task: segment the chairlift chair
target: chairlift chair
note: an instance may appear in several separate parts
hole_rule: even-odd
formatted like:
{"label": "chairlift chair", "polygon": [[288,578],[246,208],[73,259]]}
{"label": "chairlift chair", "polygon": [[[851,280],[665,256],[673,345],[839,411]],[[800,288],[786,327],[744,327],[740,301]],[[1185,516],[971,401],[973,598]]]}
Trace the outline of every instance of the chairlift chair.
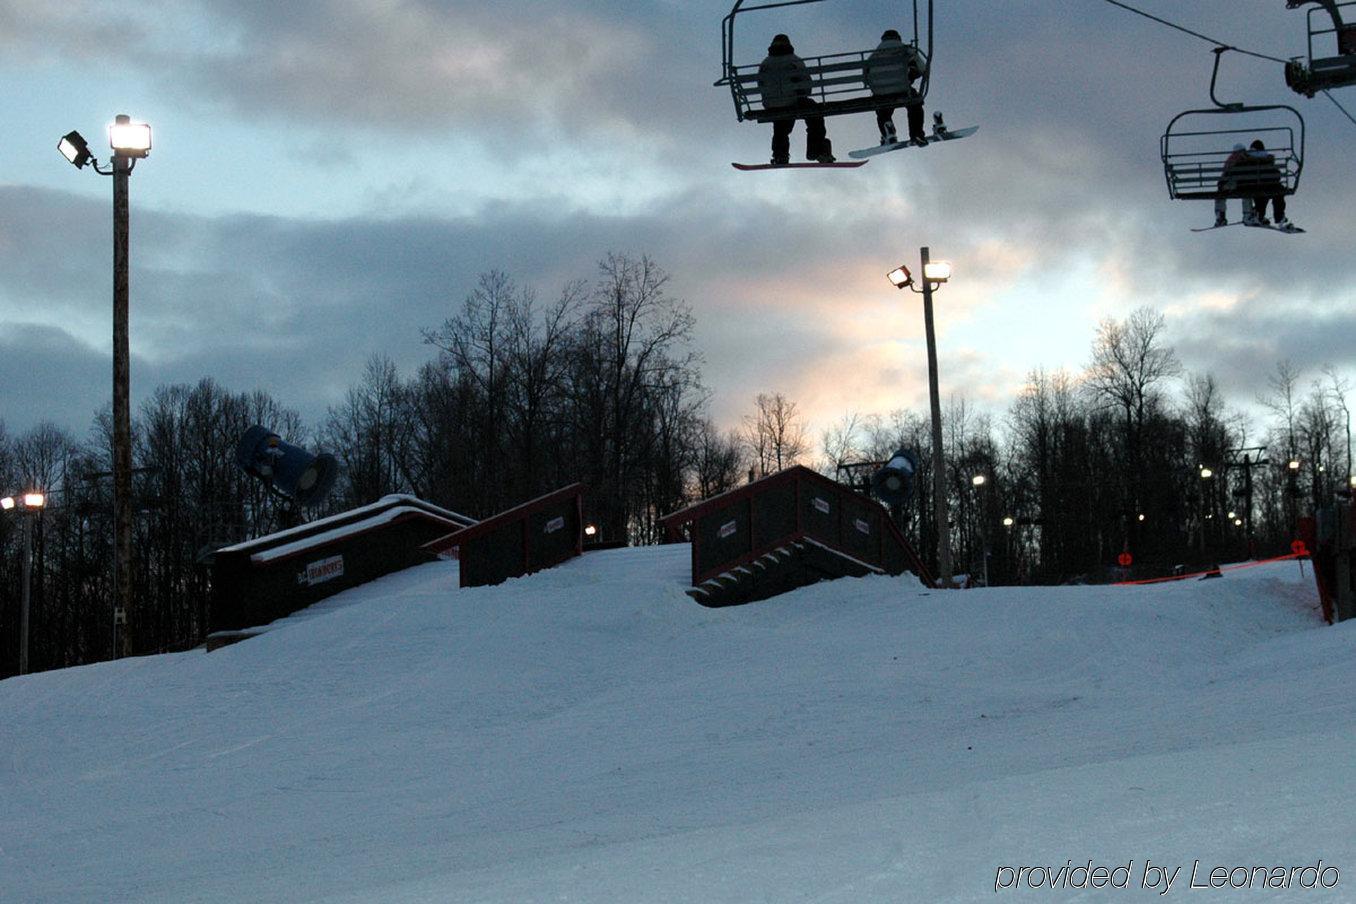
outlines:
{"label": "chairlift chair", "polygon": [[[875,46],[869,49],[809,56],[801,55],[811,79],[810,98],[818,104],[815,115],[828,116],[874,111],[883,103],[872,94],[865,77],[867,61]],[[722,77],[713,85],[730,89],[738,120],[765,123],[804,116],[804,111],[793,108],[766,109],[763,105],[758,80],[759,62],[740,64],[734,61],[735,22],[742,13],[824,2],[829,0],[784,0],[747,6],[744,0],[735,0],[734,6],[722,22]],[[932,0],[927,0],[927,49],[920,46],[919,15],[920,0],[912,0],[914,34],[910,44],[920,55],[922,70],[916,90],[901,102],[899,98],[892,99],[891,106],[915,106],[924,103],[929,85],[932,56]]]}
{"label": "chairlift chair", "polygon": [[[1220,102],[1214,94],[1221,54],[1231,48],[1215,48],[1215,61],[1210,88],[1214,108],[1186,110],[1171,120],[1160,142],[1161,156],[1171,199],[1181,200],[1215,200],[1223,198],[1256,198],[1277,195],[1292,196],[1298,187],[1303,164],[1305,135],[1303,118],[1293,107],[1278,104],[1256,105]],[[1223,182],[1226,162],[1235,144],[1247,145],[1253,140],[1263,140],[1266,153],[1274,156],[1275,170],[1270,172],[1254,167],[1231,171],[1228,183]],[[1205,125],[1224,125],[1228,127],[1207,129]]]}
{"label": "chairlift chair", "polygon": [[[1295,92],[1311,98],[1319,91],[1356,84],[1356,0],[1287,0],[1287,7],[1293,9],[1309,4],[1314,4],[1307,12],[1308,50],[1307,66],[1299,57],[1290,61],[1285,66],[1286,83]],[[1315,56],[1315,39],[1322,45],[1336,49],[1336,56]]]}

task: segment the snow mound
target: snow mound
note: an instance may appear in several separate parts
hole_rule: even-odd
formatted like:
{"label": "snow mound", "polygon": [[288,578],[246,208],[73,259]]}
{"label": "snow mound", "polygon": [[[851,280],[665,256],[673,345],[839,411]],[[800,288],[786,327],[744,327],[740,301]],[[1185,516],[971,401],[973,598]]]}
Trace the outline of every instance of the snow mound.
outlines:
{"label": "snow mound", "polygon": [[[999,866],[1132,865],[1136,884],[1144,862],[1184,867],[1171,891],[1184,894],[1190,867],[1332,864],[1345,871],[1337,889],[1267,891],[1266,901],[1340,901],[1356,878],[1356,809],[1344,773],[1356,735],[1350,683],[1356,633],[1322,625],[1310,576],[1291,561],[1231,572],[1223,579],[1138,587],[997,588],[959,592],[926,591],[911,576],[836,580],[745,607],[706,610],[686,598],[687,546],[594,552],[556,569],[489,588],[458,589],[456,563],[429,563],[341,594],[235,646],[47,673],[0,682],[0,901],[990,901]],[[1000,890],[997,895],[1032,900],[1099,900],[1103,890]],[[1236,899],[1229,889],[1192,892],[1192,900]],[[1154,889],[1110,893],[1133,900]]]}

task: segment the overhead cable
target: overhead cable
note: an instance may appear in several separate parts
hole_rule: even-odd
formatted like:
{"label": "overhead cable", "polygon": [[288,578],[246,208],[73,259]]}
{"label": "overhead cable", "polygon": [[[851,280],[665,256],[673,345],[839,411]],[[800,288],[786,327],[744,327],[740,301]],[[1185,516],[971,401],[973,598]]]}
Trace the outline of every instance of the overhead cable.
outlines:
{"label": "overhead cable", "polygon": [[1240,48],[1226,42],[1220,41],[1167,20],[1143,11],[1118,0],[1103,0],[1106,2],[1166,26],[1177,30],[1212,44],[1219,47],[1225,47],[1243,54],[1279,63],[1285,64],[1287,60],[1261,53]]}

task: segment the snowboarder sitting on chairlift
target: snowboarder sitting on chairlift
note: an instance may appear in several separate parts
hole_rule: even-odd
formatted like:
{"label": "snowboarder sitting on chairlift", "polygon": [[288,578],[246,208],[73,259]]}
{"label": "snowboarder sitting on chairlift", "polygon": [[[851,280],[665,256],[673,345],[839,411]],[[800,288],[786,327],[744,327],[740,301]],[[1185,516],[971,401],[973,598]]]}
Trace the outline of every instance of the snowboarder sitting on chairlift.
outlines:
{"label": "snowboarder sitting on chairlift", "polygon": [[806,153],[807,159],[823,163],[835,162],[823,117],[814,113],[818,105],[810,97],[811,79],[804,62],[797,56],[787,34],[776,34],[768,49],[768,55],[760,65],[757,80],[764,107],[770,111],[797,111],[800,115],[790,115],[773,121],[772,165],[784,165],[789,163],[790,135],[798,117],[805,120],[807,136]]}
{"label": "snowboarder sitting on chairlift", "polygon": [[898,31],[890,28],[882,34],[880,43],[868,58],[865,69],[865,80],[873,95],[881,105],[875,109],[882,145],[897,143],[898,139],[892,113],[900,106],[906,106],[910,139],[916,146],[924,146],[927,142],[923,126],[924,112],[922,103],[906,104],[908,100],[917,96],[911,84],[923,74],[918,49],[904,43]]}
{"label": "snowboarder sitting on chairlift", "polygon": [[[1240,164],[1246,164],[1250,159],[1247,150],[1242,143],[1235,143],[1230,154],[1225,160],[1217,187],[1220,192],[1231,192],[1237,189],[1240,173]],[[1222,197],[1215,200],[1216,227],[1227,225],[1227,199]],[[1252,204],[1251,198],[1243,198],[1244,219],[1247,220]],[[1250,169],[1245,165],[1244,170]]]}
{"label": "snowboarder sitting on chairlift", "polygon": [[1252,200],[1254,207],[1252,212],[1248,211],[1245,203],[1244,221],[1250,225],[1258,225],[1265,226],[1270,224],[1266,216],[1267,202],[1271,201],[1273,209],[1274,223],[1277,227],[1286,228],[1290,225],[1285,216],[1286,204],[1282,174],[1276,163],[1274,155],[1266,152],[1264,143],[1259,139],[1251,142],[1249,154],[1252,173],[1251,180],[1266,193],[1256,195]]}

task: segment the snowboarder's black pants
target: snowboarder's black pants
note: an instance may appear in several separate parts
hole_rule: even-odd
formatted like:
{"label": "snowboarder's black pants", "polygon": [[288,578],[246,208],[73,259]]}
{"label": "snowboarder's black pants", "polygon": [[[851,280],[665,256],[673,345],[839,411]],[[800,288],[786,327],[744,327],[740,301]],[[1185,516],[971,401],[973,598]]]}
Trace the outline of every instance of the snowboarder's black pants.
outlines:
{"label": "snowboarder's black pants", "polygon": [[1279,193],[1268,197],[1264,196],[1253,198],[1255,212],[1258,217],[1265,218],[1268,199],[1272,204],[1274,221],[1280,221],[1285,218],[1286,202],[1284,194]]}
{"label": "snowboarder's black pants", "polygon": [[878,96],[877,100],[892,104],[888,106],[877,107],[876,116],[882,138],[887,134],[887,124],[893,127],[893,115],[898,106],[905,106],[907,115],[909,138],[920,138],[925,137],[923,124],[924,118],[924,112],[922,103],[905,105],[905,100],[916,92],[911,91],[903,94]]}
{"label": "snowboarder's black pants", "polygon": [[789,158],[790,136],[798,117],[804,119],[806,126],[806,158],[813,160],[825,154],[831,154],[831,142],[826,136],[824,117],[811,113],[817,109],[817,104],[809,98],[799,98],[794,108],[804,115],[773,120],[772,154],[774,158],[781,159]]}

